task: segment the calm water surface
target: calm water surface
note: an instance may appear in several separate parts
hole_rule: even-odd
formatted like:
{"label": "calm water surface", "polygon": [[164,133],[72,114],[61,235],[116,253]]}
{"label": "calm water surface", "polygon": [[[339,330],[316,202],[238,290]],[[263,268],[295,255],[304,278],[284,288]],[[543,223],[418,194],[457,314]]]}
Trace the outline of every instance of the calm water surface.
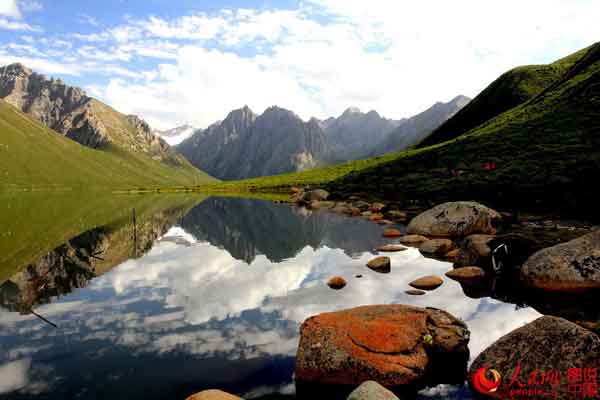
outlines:
{"label": "calm water surface", "polygon": [[[415,248],[392,255],[392,273],[379,275],[364,266],[375,255],[373,248],[385,242],[381,236],[383,228],[368,221],[322,212],[314,213],[261,200],[210,198],[177,200],[163,206],[137,209],[134,223],[133,212],[84,231],[73,228],[58,244],[46,235],[41,244],[14,225],[16,233],[3,231],[4,248],[18,248],[13,258],[24,262],[2,270],[0,293],[0,399],[181,399],[200,390],[217,387],[251,399],[271,394],[294,396],[293,369],[300,323],[313,314],[367,304],[399,303],[442,308],[465,320],[472,332],[470,346],[472,358],[503,334],[540,316],[536,310],[491,298],[485,289],[464,288],[449,279],[438,290],[421,297],[406,296],[407,283],[425,274],[443,275],[452,265],[423,257]],[[469,398],[466,388],[443,386],[421,391],[421,398]],[[345,277],[349,284],[341,291],[330,290],[325,283],[333,274]]]}

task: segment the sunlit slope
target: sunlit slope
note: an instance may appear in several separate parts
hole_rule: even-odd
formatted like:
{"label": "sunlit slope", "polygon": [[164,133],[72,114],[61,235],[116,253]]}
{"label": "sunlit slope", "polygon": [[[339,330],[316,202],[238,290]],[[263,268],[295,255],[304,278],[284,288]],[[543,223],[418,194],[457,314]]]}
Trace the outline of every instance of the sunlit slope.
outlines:
{"label": "sunlit slope", "polygon": [[145,155],[129,152],[115,146],[100,150],[90,149],[60,135],[23,114],[4,101],[0,101],[0,189],[21,188],[55,188],[128,189],[163,187],[188,186],[214,181],[214,179],[188,164],[177,166],[158,162]]}
{"label": "sunlit slope", "polygon": [[[598,200],[596,184],[600,170],[600,43],[587,49],[579,59],[561,78],[530,100],[480,125],[456,139],[439,145],[400,154],[396,159],[361,171],[352,172],[329,185],[329,189],[342,193],[366,192],[378,197],[394,199],[421,199],[431,201],[451,199],[477,199],[505,206],[547,208],[574,214],[598,215]],[[485,169],[486,163],[495,163],[496,168],[492,170]]]}
{"label": "sunlit slope", "polygon": [[424,147],[444,142],[456,138],[481,124],[533,98],[544,90],[561,79],[586,53],[588,49],[584,49],[576,53],[547,65],[531,65],[517,67],[503,74],[485,89],[465,107],[439,127],[420,143],[417,147]]}

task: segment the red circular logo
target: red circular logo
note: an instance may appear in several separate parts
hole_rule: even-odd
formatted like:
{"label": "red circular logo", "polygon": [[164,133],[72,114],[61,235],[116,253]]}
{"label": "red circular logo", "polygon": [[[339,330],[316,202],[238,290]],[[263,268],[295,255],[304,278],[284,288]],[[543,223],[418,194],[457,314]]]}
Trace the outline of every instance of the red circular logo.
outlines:
{"label": "red circular logo", "polygon": [[498,371],[494,369],[488,369],[493,379],[489,379],[486,375],[487,371],[487,368],[481,368],[473,375],[472,382],[475,389],[482,394],[490,394],[496,392],[501,383],[502,377]]}

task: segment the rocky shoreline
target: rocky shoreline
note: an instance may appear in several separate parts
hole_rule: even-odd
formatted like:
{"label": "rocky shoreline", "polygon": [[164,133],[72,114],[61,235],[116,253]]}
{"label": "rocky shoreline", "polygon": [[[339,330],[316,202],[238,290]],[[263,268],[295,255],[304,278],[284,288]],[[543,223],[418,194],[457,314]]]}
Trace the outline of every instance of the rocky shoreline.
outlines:
{"label": "rocky shoreline", "polygon": [[[502,337],[480,354],[468,368],[469,354],[468,345],[470,334],[466,324],[443,310],[394,304],[390,305],[369,305],[310,317],[301,325],[295,377],[298,394],[303,388],[321,385],[340,387],[339,393],[349,400],[363,400],[413,398],[419,389],[444,383],[461,384],[467,381],[477,397],[503,399],[524,394],[512,392],[508,382],[521,378],[532,391],[525,393],[529,399],[544,398],[550,392],[562,399],[582,398],[568,390],[566,370],[596,368],[600,362],[600,340],[598,324],[570,320],[551,315],[544,316]],[[576,300],[572,297],[595,298],[600,288],[600,231],[589,226],[520,217],[496,211],[478,203],[465,201],[440,204],[428,210],[401,210],[382,203],[369,203],[355,197],[336,202],[329,200],[329,193],[321,189],[307,191],[294,187],[290,202],[310,210],[326,210],[356,218],[365,218],[382,226],[382,238],[396,242],[384,244],[374,250],[380,254],[366,265],[378,273],[389,273],[393,265],[385,254],[406,250],[406,246],[417,247],[424,256],[454,263],[445,277],[459,282],[466,295],[491,295],[483,289],[489,280],[507,282],[512,289],[529,295],[527,303],[546,303],[538,299],[554,296]],[[412,282],[407,282],[406,294],[422,296],[444,284],[444,277],[424,276]],[[204,391],[187,400],[238,399],[234,396],[218,391]],[[334,276],[326,284],[334,290],[342,290],[347,284],[342,277]],[[565,376],[553,375],[554,380],[542,379],[545,372],[563,370]],[[526,390],[524,384],[516,389]]]}

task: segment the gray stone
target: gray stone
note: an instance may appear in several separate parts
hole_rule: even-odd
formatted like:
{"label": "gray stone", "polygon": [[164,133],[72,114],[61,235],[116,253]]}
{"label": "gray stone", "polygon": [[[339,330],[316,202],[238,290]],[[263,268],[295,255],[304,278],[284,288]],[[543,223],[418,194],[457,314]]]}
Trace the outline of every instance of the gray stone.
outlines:
{"label": "gray stone", "polygon": [[347,400],[398,400],[400,399],[390,391],[378,383],[374,381],[366,381],[357,388],[348,396]]}

